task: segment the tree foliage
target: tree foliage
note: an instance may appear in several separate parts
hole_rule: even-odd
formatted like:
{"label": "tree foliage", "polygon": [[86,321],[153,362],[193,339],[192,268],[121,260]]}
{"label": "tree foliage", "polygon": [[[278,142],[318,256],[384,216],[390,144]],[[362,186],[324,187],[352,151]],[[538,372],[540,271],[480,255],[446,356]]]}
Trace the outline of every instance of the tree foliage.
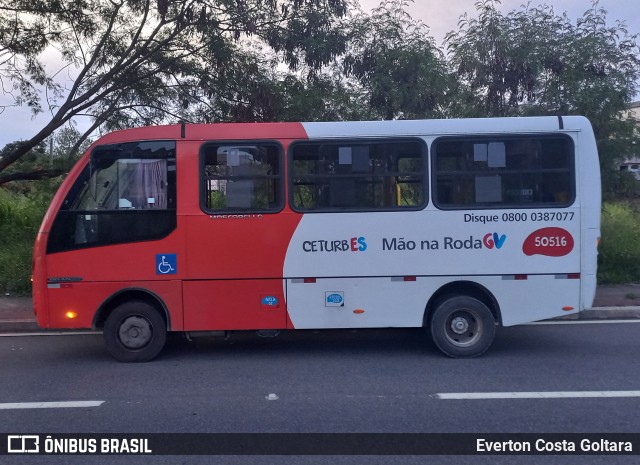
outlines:
{"label": "tree foliage", "polygon": [[[28,105],[34,113],[46,111],[52,115],[48,123],[30,139],[14,145],[0,160],[0,184],[10,166],[61,127],[81,115],[89,116],[94,124],[76,139],[79,147],[92,132],[168,122],[335,120],[579,114],[587,116],[595,128],[607,189],[614,189],[613,161],[630,153],[640,143],[636,121],[624,117],[624,109],[639,91],[640,61],[637,37],[629,34],[622,22],[611,26],[596,0],[576,23],[547,5],[526,5],[507,13],[500,12],[500,0],[479,0],[475,12],[462,16],[458,29],[447,34],[444,51],[437,47],[426,25],[407,15],[407,0],[385,0],[370,15],[351,9],[353,0],[0,0],[0,84],[15,97],[14,104]],[[44,65],[42,52],[54,49],[59,52],[60,69]]]}
{"label": "tree foliage", "polygon": [[573,24],[565,14],[559,15],[548,5],[533,7],[528,5],[503,15],[498,9],[499,0],[483,0],[476,3],[477,17],[463,16],[459,29],[448,34],[446,40],[453,72],[460,76],[462,86],[466,88],[467,104],[457,106],[458,116],[578,115],[589,117],[596,134],[606,189],[611,190],[615,187],[614,161],[631,154],[635,142],[640,143],[637,121],[626,117],[626,108],[637,92],[640,78],[640,52],[637,35],[630,35],[622,22],[611,27],[607,22],[606,11],[600,7],[597,1]]}
{"label": "tree foliage", "polygon": [[369,15],[360,15],[354,19],[350,37],[349,47],[342,61],[344,76],[355,78],[367,102],[366,119],[425,118],[442,117],[446,115],[447,95],[451,84],[449,80],[444,54],[438,49],[425,24],[412,19],[406,11],[407,0],[386,0]]}
{"label": "tree foliage", "polygon": [[589,112],[586,116],[596,116],[596,112],[622,111],[637,91],[637,81],[640,76],[640,62],[637,36],[629,35],[624,25],[607,26],[606,13],[595,1],[574,26],[565,14],[557,15],[551,6],[543,5],[535,8],[528,6],[503,14],[498,9],[499,0],[484,0],[476,3],[478,17],[473,18],[466,14],[461,19],[460,28],[447,34],[446,40],[451,65],[454,70],[479,99],[483,114],[490,116],[507,116],[521,114],[533,106],[536,112],[567,114],[578,111]]}
{"label": "tree foliage", "polygon": [[[0,177],[0,185],[13,181],[19,181],[24,180],[26,181],[43,179],[62,174],[62,171],[49,165],[46,149],[46,145],[43,141],[28,152],[17,162],[3,173]],[[16,141],[8,144],[0,151],[0,160],[14,152],[21,145],[20,141]]]}
{"label": "tree foliage", "polygon": [[[0,176],[0,186],[13,181],[17,181],[11,185],[13,191],[32,195],[38,188],[23,181],[45,180],[63,175],[72,167],[83,151],[87,149],[90,144],[90,140],[84,139],[77,129],[72,126],[62,128],[32,149],[5,170]],[[6,145],[0,151],[0,159],[14,152],[22,144],[19,140]],[[54,182],[50,184],[55,188],[59,183]]]}
{"label": "tree foliage", "polygon": [[[0,0],[0,78],[15,95],[15,104],[27,104],[36,114],[46,108],[52,115],[48,123],[30,139],[19,144],[0,160],[0,172],[38,145],[54,131],[79,115],[90,115],[95,123],[84,136],[101,126],[111,129],[133,124],[157,123],[168,118],[176,119],[204,92],[215,93],[225,88],[227,70],[234,62],[242,62],[241,40],[250,39],[274,51],[282,61],[294,69],[301,65],[316,68],[329,63],[345,48],[340,28],[332,25],[346,13],[346,0],[38,0]],[[59,50],[62,69],[51,71],[46,69],[39,54],[46,46]],[[58,83],[53,77],[64,71],[74,75],[70,83]],[[46,97],[43,102],[37,89],[38,85],[46,88]]]}

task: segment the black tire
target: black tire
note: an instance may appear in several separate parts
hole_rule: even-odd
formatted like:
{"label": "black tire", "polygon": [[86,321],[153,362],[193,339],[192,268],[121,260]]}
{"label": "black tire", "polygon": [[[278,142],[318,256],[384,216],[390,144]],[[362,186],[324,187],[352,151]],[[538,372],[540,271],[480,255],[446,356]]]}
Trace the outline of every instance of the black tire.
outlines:
{"label": "black tire", "polygon": [[437,347],[445,354],[454,358],[469,358],[481,356],[491,346],[495,333],[495,320],[489,308],[481,301],[468,296],[449,296],[438,302],[431,316],[429,330],[432,338]]}
{"label": "black tire", "polygon": [[113,310],[106,320],[103,331],[107,349],[114,358],[122,362],[144,362],[152,360],[160,353],[164,346],[166,340],[167,332],[165,320],[154,306],[142,301],[130,301],[120,305]]}

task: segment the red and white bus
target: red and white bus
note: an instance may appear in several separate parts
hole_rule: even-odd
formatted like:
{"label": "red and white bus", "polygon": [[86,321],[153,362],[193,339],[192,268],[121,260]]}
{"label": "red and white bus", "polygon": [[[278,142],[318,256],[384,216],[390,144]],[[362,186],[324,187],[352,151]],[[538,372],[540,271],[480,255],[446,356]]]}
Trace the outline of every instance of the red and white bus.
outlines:
{"label": "red and white bus", "polygon": [[38,324],[43,328],[90,328],[102,330],[110,353],[120,361],[148,361],[161,352],[168,332],[352,328],[424,327],[444,354],[455,357],[477,357],[490,347],[497,325],[508,326],[569,314],[591,306],[595,294],[601,196],[598,157],[592,127],[584,117],[570,117],[362,122],[176,125],[116,131],[97,140],[67,176],[44,218],[34,249],[34,301]]}

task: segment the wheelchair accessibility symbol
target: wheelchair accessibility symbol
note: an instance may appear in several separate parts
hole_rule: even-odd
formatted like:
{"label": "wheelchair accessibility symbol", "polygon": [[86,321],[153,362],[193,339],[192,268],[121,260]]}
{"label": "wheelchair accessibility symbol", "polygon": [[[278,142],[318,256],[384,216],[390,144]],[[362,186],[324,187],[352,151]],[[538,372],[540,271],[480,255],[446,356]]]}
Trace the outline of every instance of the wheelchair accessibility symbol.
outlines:
{"label": "wheelchair accessibility symbol", "polygon": [[177,273],[177,254],[156,254],[156,274],[160,275],[173,274]]}

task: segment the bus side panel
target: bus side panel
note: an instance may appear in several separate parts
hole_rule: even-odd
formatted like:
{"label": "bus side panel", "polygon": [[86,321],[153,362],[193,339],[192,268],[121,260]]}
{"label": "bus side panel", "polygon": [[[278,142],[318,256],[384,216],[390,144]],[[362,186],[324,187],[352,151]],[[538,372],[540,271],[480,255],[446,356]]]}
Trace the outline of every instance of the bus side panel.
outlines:
{"label": "bus side panel", "polygon": [[582,276],[581,305],[581,309],[588,309],[592,307],[595,297],[597,285],[597,265],[598,245],[601,235],[600,229],[592,228],[587,228],[583,234],[583,264],[584,266]]}
{"label": "bus side panel", "polygon": [[333,328],[415,327],[422,325],[426,302],[434,285],[444,284],[447,280],[421,278],[405,281],[403,277],[380,277],[376,278],[330,278],[307,281],[303,279],[287,279],[287,298],[291,322],[296,329]]}
{"label": "bus side panel", "polygon": [[188,279],[237,279],[282,278],[284,260],[289,240],[299,222],[302,215],[287,211],[274,214],[238,215],[201,215],[184,217],[187,226],[186,239],[188,246],[188,259],[186,264],[188,271]]}
{"label": "bus side panel", "polygon": [[287,317],[282,276],[284,260],[289,240],[302,215],[285,210],[279,213],[259,215],[194,215],[182,218],[188,224],[186,233],[188,248],[187,279],[184,283],[184,319],[186,331],[258,329],[283,329],[287,327]]}
{"label": "bus side panel", "polygon": [[[178,217],[178,228],[167,237],[163,239],[95,247],[47,255],[46,260],[47,280],[60,282],[79,279],[84,282],[113,282],[132,281],[171,280],[184,278],[186,269],[186,254],[182,239],[183,233],[182,217]],[[163,256],[170,259],[174,268],[169,274],[158,268]]]}
{"label": "bus side panel", "polygon": [[562,209],[483,210],[479,211],[461,210],[441,211],[428,207],[424,211],[410,212],[351,213],[321,213],[304,215],[290,242],[285,261],[285,278],[301,277],[376,276],[427,276],[543,274],[580,273],[580,210],[577,201],[575,206]]}
{"label": "bus side panel", "polygon": [[[120,244],[51,254],[46,257],[47,305],[49,314],[47,323],[44,316],[38,316],[39,323],[42,327],[55,328],[90,328],[97,310],[111,295],[124,289],[136,289],[147,290],[156,295],[166,306],[170,312],[171,330],[181,330],[183,322],[180,279],[184,276],[186,266],[184,248],[180,239],[180,218],[178,218],[178,229],[163,240]],[[166,274],[159,264],[168,257],[172,264],[172,272]],[[77,318],[70,320],[64,316],[67,311],[78,312]]]}
{"label": "bus side panel", "polygon": [[[98,309],[114,295],[129,290],[142,290],[158,297],[169,313],[170,329],[174,331],[179,331],[183,329],[182,301],[182,281],[174,280],[170,281],[138,281],[116,282],[85,282],[50,284],[48,285],[49,323],[51,328],[91,328]],[[67,318],[67,312],[73,312],[78,315],[74,318]]]}
{"label": "bus side panel", "polygon": [[[304,215],[292,238],[285,260],[285,275],[287,279],[287,302],[294,327],[352,327],[360,320],[364,327],[403,326],[420,326],[426,304],[441,284],[459,281],[477,282],[490,291],[500,306],[503,324],[508,325],[560,316],[580,308],[580,279],[580,266],[580,209],[577,201],[573,206],[562,209],[543,208],[514,210],[485,210],[480,213],[461,210],[443,211],[428,208],[423,211],[356,214],[324,214]],[[330,316],[331,309],[325,309],[324,292],[343,291],[345,306],[355,296],[354,309],[365,309],[355,321],[353,315]],[[403,279],[417,277],[416,291],[399,290],[391,279]],[[300,277],[315,278],[317,283],[329,282],[334,288],[319,288],[317,294],[311,286],[298,283]],[[357,278],[340,286],[339,277]],[[321,314],[304,315],[314,308]]]}
{"label": "bus side panel", "polygon": [[408,278],[402,277],[368,278],[336,278],[318,279],[311,283],[298,279],[287,279],[287,295],[289,314],[295,329],[344,328],[422,327],[427,302],[431,299],[432,295],[447,284],[458,282],[475,283],[486,289],[499,304],[503,326],[510,326],[577,312],[579,308],[580,290],[580,279],[569,279],[567,274],[554,275],[531,275],[522,280],[516,280],[514,275],[496,276],[441,276]]}
{"label": "bus side panel", "polygon": [[283,329],[287,327],[287,318],[282,279],[255,279],[251,280],[218,280],[184,281],[184,300],[185,314],[184,331],[214,330]]}
{"label": "bus side panel", "polygon": [[[598,243],[601,235],[600,226],[601,202],[601,185],[599,161],[596,143],[590,124],[586,119],[576,117],[575,125],[582,124],[583,129],[579,136],[577,144],[579,148],[577,160],[577,173],[579,182],[578,189],[581,193],[582,221],[582,299],[581,304],[582,308],[590,308],[595,297],[597,278],[597,267]],[[573,123],[573,119],[568,119],[569,123]]]}
{"label": "bus side panel", "polygon": [[526,279],[518,280],[513,276],[496,276],[474,277],[470,279],[486,288],[494,297],[499,304],[502,322],[502,326],[510,326],[562,316],[578,312],[580,301],[580,279],[568,279],[568,274],[558,274],[556,275],[528,275]]}

